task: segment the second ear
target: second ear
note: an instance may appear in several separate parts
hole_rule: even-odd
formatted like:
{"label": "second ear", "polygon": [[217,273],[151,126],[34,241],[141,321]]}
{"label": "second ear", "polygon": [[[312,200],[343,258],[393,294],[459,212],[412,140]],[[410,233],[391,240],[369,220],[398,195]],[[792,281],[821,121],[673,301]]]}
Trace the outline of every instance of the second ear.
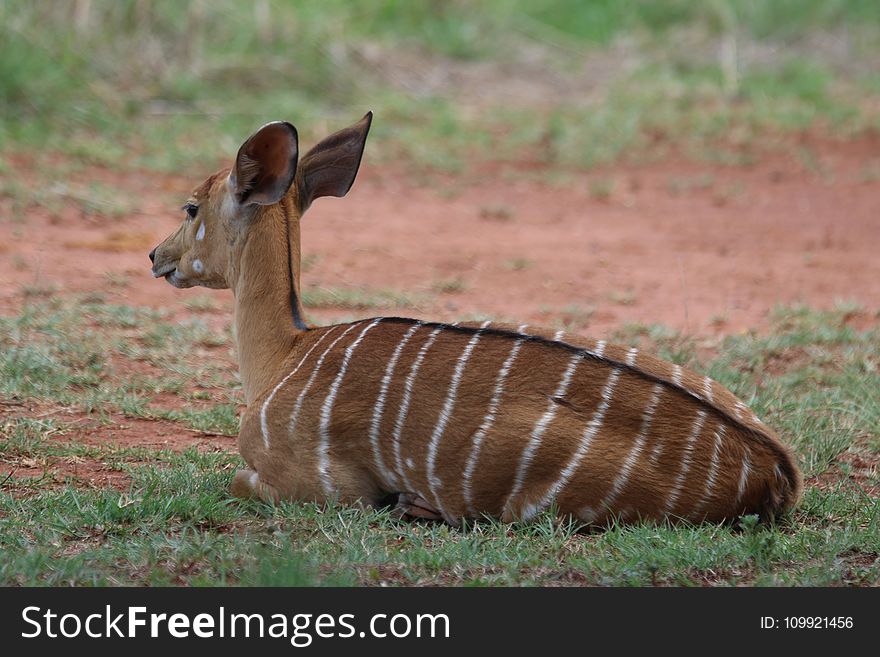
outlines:
{"label": "second ear", "polygon": [[324,196],[344,197],[353,184],[359,169],[372,119],[372,112],[368,112],[360,121],[323,139],[304,155],[297,174],[297,201],[302,212],[306,210],[314,199]]}

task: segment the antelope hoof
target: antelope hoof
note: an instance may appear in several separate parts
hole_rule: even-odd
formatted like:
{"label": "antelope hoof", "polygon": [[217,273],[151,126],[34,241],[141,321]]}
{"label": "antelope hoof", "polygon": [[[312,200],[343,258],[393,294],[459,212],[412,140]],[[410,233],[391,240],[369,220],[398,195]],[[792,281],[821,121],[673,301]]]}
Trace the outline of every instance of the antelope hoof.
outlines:
{"label": "antelope hoof", "polygon": [[280,496],[277,491],[271,486],[261,481],[257,472],[252,470],[245,469],[237,471],[230,485],[230,494],[235,497],[245,499],[254,498],[258,498],[268,502],[279,502]]}
{"label": "antelope hoof", "polygon": [[401,516],[413,518],[421,518],[431,520],[443,520],[441,513],[423,498],[417,494],[405,493],[401,493],[394,511]]}
{"label": "antelope hoof", "polygon": [[238,471],[235,475],[230,485],[230,494],[235,497],[240,498],[249,498],[258,497],[258,492],[259,476],[254,470],[243,469]]}

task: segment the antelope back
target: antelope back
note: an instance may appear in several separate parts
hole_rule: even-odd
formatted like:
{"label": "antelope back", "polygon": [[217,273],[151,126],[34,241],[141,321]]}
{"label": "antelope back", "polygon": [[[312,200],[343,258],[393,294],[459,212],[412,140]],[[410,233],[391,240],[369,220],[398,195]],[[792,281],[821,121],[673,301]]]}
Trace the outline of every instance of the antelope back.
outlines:
{"label": "antelope back", "polygon": [[[260,426],[242,439],[242,454],[282,496],[378,500],[390,492],[415,493],[437,508],[448,522],[482,515],[525,520],[551,505],[588,523],[600,523],[613,516],[622,519],[678,517],[695,521],[729,519],[748,512],[771,517],[793,504],[800,494],[801,476],[787,448],[728,390],[712,380],[630,348],[522,327],[437,324],[401,318],[375,318],[308,331],[287,364],[287,375],[258,402]],[[314,487],[293,470],[313,472]]]}

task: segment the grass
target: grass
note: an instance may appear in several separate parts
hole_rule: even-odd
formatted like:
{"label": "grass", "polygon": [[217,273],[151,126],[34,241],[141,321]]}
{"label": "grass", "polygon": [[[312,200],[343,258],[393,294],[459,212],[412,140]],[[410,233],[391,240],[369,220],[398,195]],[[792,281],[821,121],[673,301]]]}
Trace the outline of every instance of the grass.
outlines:
{"label": "grass", "polygon": [[[20,205],[43,204],[55,213],[63,203],[77,203],[86,213],[114,217],[136,210],[104,184],[61,184],[77,166],[207,172],[229,159],[245,136],[269,118],[293,119],[305,145],[358,118],[367,108],[376,111],[369,157],[376,163],[400,163],[416,177],[425,169],[462,174],[486,161],[536,160],[550,169],[584,168],[620,159],[662,156],[674,145],[697,158],[723,158],[734,164],[749,162],[779,140],[766,138],[818,128],[843,136],[877,128],[878,63],[880,59],[880,13],[872,3],[855,0],[758,3],[751,0],[687,3],[676,0],[611,2],[489,0],[463,10],[459,2],[381,0],[357,7],[339,0],[317,4],[295,0],[266,3],[267,14],[233,1],[177,3],[122,0],[103,7],[91,3],[3,3],[0,16],[0,172],[28,162],[38,171],[26,180],[0,182],[0,193]],[[599,181],[591,193],[603,199],[611,190]],[[510,211],[489,209],[488,218],[509,219]],[[442,80],[471,80],[455,86]]]}
{"label": "grass", "polygon": [[613,179],[605,178],[600,178],[596,179],[592,179],[589,184],[589,193],[592,198],[598,201],[607,202],[611,197],[615,187],[615,182]]}
{"label": "grass", "polygon": [[[121,413],[140,418],[169,418],[193,429],[232,435],[237,432],[236,406],[240,401],[235,364],[228,358],[231,336],[211,331],[199,319],[170,324],[157,311],[73,298],[62,301],[57,299],[28,303],[18,317],[0,317],[0,396],[13,399],[34,399],[87,414]],[[169,392],[178,395],[184,402],[179,408],[170,409],[150,404],[155,396]],[[213,405],[206,408],[197,395],[202,390],[212,390]],[[218,395],[229,403],[216,404]]]}
{"label": "grass", "polygon": [[517,257],[504,261],[504,268],[510,271],[523,271],[532,267],[534,263],[531,259],[524,257]]}
{"label": "grass", "polygon": [[591,318],[595,312],[595,307],[587,305],[573,304],[568,304],[560,308],[545,308],[541,310],[547,313],[552,319],[554,327],[562,330],[575,332],[584,330],[589,324]]}
{"label": "grass", "polygon": [[[803,503],[777,526],[760,526],[747,517],[739,528],[704,525],[613,525],[601,532],[581,533],[575,525],[555,522],[548,512],[527,526],[481,521],[458,530],[439,524],[400,521],[388,512],[288,503],[272,506],[229,499],[226,487],[241,462],[236,453],[190,448],[178,451],[85,444],[69,437],[78,428],[63,415],[35,418],[25,409],[34,402],[98,414],[95,398],[124,417],[151,418],[137,402],[128,409],[116,388],[146,399],[156,390],[178,397],[177,410],[161,416],[183,426],[235,433],[237,398],[235,378],[227,365],[195,377],[201,386],[211,375],[217,377],[206,406],[191,388],[199,323],[177,325],[153,339],[156,329],[138,327],[162,318],[154,311],[116,305],[48,302],[28,306],[19,317],[3,320],[0,405],[0,461],[11,473],[0,488],[0,584],[7,585],[402,585],[802,585],[880,585],[880,523],[877,464],[880,449],[880,404],[873,393],[880,385],[880,330],[856,331],[848,320],[860,311],[847,305],[823,313],[797,307],[777,310],[774,329],[764,336],[743,335],[727,338],[709,357],[701,357],[693,342],[661,327],[631,326],[617,334],[616,340],[649,349],[715,377],[736,392],[792,443],[808,479]],[[70,471],[87,463],[121,475],[116,486],[94,487]],[[138,377],[122,376],[126,360],[162,364]]]}
{"label": "grass", "polygon": [[328,307],[355,310],[379,308],[416,308],[423,302],[425,298],[396,290],[380,289],[314,287],[303,290],[302,297],[302,302],[306,307],[324,308]]}
{"label": "grass", "polygon": [[466,281],[460,276],[455,277],[436,280],[431,285],[431,289],[437,293],[446,294],[454,294],[462,292],[466,290],[468,286]]}

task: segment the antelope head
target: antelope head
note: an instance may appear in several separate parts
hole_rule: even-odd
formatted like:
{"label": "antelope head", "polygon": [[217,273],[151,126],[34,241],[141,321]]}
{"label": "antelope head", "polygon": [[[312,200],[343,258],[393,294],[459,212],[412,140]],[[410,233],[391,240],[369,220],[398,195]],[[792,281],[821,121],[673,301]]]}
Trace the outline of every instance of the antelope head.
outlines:
{"label": "antelope head", "polygon": [[297,130],[289,122],[277,121],[266,124],[243,143],[232,166],[216,172],[195,188],[182,208],[186,214],[181,226],[149,253],[154,278],[163,277],[177,289],[198,286],[220,289],[234,287],[238,273],[241,251],[251,228],[263,218],[269,208],[283,202],[286,221],[298,220],[314,199],[323,196],[345,196],[355,179],[373,114],[368,112],[359,122],[326,138],[314,147],[299,162]]}

